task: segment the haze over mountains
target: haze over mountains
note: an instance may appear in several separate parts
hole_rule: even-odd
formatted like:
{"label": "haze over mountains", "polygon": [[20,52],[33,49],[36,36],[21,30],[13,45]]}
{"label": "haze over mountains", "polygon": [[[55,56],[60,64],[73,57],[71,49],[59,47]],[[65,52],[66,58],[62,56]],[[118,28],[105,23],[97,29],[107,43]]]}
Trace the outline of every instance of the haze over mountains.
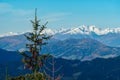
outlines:
{"label": "haze over mountains", "polygon": [[[111,57],[115,57],[120,55],[120,28],[114,28],[100,29],[94,26],[86,26],[85,25],[75,28],[63,29],[56,31],[50,30],[52,29],[47,29],[46,28],[45,33],[49,35],[53,35],[52,39],[49,42],[48,40],[48,45],[47,45],[43,48],[43,52],[48,52],[53,54],[57,57],[61,57],[67,59],[75,59],[86,60],[90,60],[99,57],[107,58]],[[27,43],[26,39],[23,34],[21,34],[19,35],[8,36],[2,37],[0,39],[0,48],[5,49],[10,51],[14,51],[18,50],[22,48],[25,48],[25,43]],[[27,34],[29,33],[24,33]]]}

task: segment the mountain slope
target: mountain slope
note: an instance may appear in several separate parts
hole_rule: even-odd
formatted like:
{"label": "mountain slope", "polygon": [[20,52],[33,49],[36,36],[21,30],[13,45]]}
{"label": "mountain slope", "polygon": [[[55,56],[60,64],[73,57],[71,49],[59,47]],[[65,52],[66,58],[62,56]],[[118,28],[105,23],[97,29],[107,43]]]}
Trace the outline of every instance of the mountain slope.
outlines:
{"label": "mountain slope", "polygon": [[[56,31],[49,29],[47,29],[43,32],[49,35],[53,35],[52,39],[53,37],[53,39],[62,40],[71,39],[75,38],[73,39],[78,39],[89,38],[97,40],[106,45],[114,47],[120,47],[120,28],[110,28],[102,29],[98,28],[95,26],[88,26],[82,25],[82,26],[71,28],[65,29],[55,30]],[[21,48],[22,46],[24,49],[24,46],[25,48],[24,43],[26,43],[26,40],[24,36],[22,35],[24,34],[19,34],[21,35],[17,35],[2,37],[0,37],[0,48],[8,50],[17,50]],[[29,33],[24,33],[27,34]]]}
{"label": "mountain slope", "polygon": [[97,40],[103,43],[103,44],[107,44],[105,45],[111,46],[120,47],[120,33],[109,33],[109,34],[98,36],[100,37],[94,38]]}
{"label": "mountain slope", "polygon": [[[93,59],[97,57],[103,57],[105,58],[110,57],[114,57],[120,55],[120,50],[119,48],[111,47],[107,46],[100,42],[110,43],[111,42],[118,43],[119,45],[119,39],[116,38],[119,38],[119,36],[117,33],[115,36],[115,33],[113,38],[112,35],[113,37],[112,33],[111,36],[109,33],[109,36],[103,35],[100,37],[99,38],[97,37],[95,38],[99,41],[97,41],[94,39],[88,38],[84,38],[80,39],[75,37],[76,38],[71,38],[63,40],[62,41],[57,39],[52,38],[49,42],[48,40],[48,44],[44,49],[43,47],[43,52],[49,52],[57,56],[57,57],[61,57],[67,59],[74,59],[89,60]],[[25,44],[27,43],[26,38],[25,39],[24,35],[14,35],[16,36],[2,37],[0,39],[0,48],[8,50],[13,50],[11,51],[22,49],[20,48],[25,48]],[[117,41],[113,40],[115,39],[115,37]],[[109,41],[110,40],[112,41]]]}
{"label": "mountain slope", "polygon": [[[18,50],[22,48],[25,48],[25,43],[27,43],[26,39],[23,34],[21,35],[16,35],[12,36],[2,37],[0,39],[0,48],[5,49],[10,51],[14,51]],[[27,34],[27,33],[26,32],[26,34]]]}
{"label": "mountain slope", "polygon": [[[120,53],[120,49],[118,48],[111,47],[104,45],[101,43],[93,39],[87,38],[78,39],[72,38],[74,39],[68,38],[70,39],[62,40],[52,39],[48,42],[49,44],[44,48],[43,52],[49,52],[57,56],[57,57],[61,57],[69,59],[77,59],[88,60],[93,59],[97,57],[103,57],[103,56],[107,58],[107,57],[111,57],[118,56]],[[25,48],[25,45],[27,42],[24,36],[25,35],[14,35],[16,36],[12,36],[0,38],[0,45],[1,43],[0,48],[1,48],[9,50],[18,50],[22,48]],[[102,42],[103,41],[107,43],[111,43],[110,42],[105,40],[105,36],[106,37],[108,41],[110,39],[111,41],[114,40],[112,33],[111,36],[110,34],[108,38],[106,35],[101,36],[103,37],[95,38]],[[117,38],[120,36],[116,34],[116,36],[113,36]],[[114,41],[117,43],[119,43],[119,41]],[[119,40],[118,38],[117,40]]]}
{"label": "mountain slope", "polygon": [[23,57],[17,52],[13,51],[8,51],[1,49],[0,50],[0,65],[2,62],[2,64],[7,62],[16,61],[14,60],[19,60]]}
{"label": "mountain slope", "polygon": [[[58,74],[62,75],[62,74],[64,75],[62,79],[65,80],[119,80],[120,76],[120,55],[119,57],[111,58],[108,59],[98,58],[91,61],[82,61],[82,62],[78,60],[67,60],[59,58],[55,59],[56,63],[55,65],[55,69],[59,68],[61,65],[62,67],[56,74],[55,72],[55,77]],[[16,56],[16,58],[12,58],[14,59],[12,62],[8,56],[15,56],[15,55],[16,54],[11,54],[14,52],[10,52],[8,53],[13,55],[7,55],[3,56],[4,59],[8,58],[8,61],[0,64],[0,80],[5,80],[5,67],[7,64],[8,68],[8,72],[9,76],[15,76],[22,75],[26,73],[31,73],[27,70],[24,70],[23,68],[23,64],[21,63],[21,59],[18,59],[19,56]],[[2,50],[0,49],[1,54],[3,54],[8,51]],[[49,75],[49,71],[46,70],[46,74],[47,72]],[[51,59],[50,59],[46,61],[51,61]],[[1,57],[0,60],[1,61],[2,61]],[[51,68],[50,66],[47,67]]]}
{"label": "mountain slope", "polygon": [[63,40],[71,38],[79,39],[86,38],[90,38],[95,39],[106,45],[116,47],[120,47],[120,28],[110,28],[102,29],[98,28],[95,26],[87,26],[83,25],[75,28],[66,29],[63,29],[59,31],[55,34],[54,34],[53,38],[61,40]]}
{"label": "mountain slope", "polygon": [[46,53],[47,52],[51,53],[57,56],[57,57],[61,57],[67,59],[75,59],[86,60],[90,60],[95,58],[100,57],[106,58],[113,57],[120,55],[120,48],[110,47],[103,44],[93,39],[87,38],[83,39],[70,39],[62,41],[54,41],[54,43],[51,43],[45,46],[42,51]]}

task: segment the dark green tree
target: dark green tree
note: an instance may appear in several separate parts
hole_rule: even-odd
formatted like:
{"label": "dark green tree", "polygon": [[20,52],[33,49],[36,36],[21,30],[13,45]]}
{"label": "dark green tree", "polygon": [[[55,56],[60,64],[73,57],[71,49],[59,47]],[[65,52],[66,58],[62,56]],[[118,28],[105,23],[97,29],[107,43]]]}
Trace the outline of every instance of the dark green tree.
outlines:
{"label": "dark green tree", "polygon": [[33,25],[33,32],[29,32],[31,33],[25,35],[26,39],[30,42],[27,44],[26,43],[26,48],[29,50],[25,51],[19,51],[21,55],[22,54],[24,57],[22,61],[24,62],[24,64],[25,68],[29,68],[33,73],[39,72],[42,67],[44,62],[46,59],[46,58],[50,56],[49,54],[42,54],[41,52],[42,46],[48,44],[45,42],[51,38],[51,36],[45,35],[44,31],[46,27],[46,24],[49,22],[47,22],[43,25],[39,24],[40,22],[41,21],[37,19],[37,8],[35,11],[35,19],[33,20],[31,20],[31,22]]}

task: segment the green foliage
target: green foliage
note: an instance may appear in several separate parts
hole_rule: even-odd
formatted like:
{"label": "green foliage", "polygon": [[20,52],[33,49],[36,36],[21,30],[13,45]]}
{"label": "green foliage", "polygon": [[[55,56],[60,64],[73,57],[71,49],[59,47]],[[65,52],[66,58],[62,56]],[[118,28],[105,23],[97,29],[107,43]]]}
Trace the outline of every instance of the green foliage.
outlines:
{"label": "green foliage", "polygon": [[[29,68],[33,73],[38,72],[39,72],[39,71],[43,65],[43,64],[46,59],[46,58],[50,56],[49,54],[40,54],[41,48],[42,46],[47,44],[46,41],[47,40],[48,40],[52,37],[50,36],[46,36],[43,32],[46,27],[45,27],[48,22],[47,22],[43,25],[41,25],[39,24],[40,20],[37,20],[37,14],[36,16],[37,10],[35,10],[35,18],[33,22],[31,19],[31,21],[33,25],[33,32],[32,32],[27,35],[25,35],[26,39],[31,42],[28,44],[26,44],[26,48],[28,48],[28,51],[25,52],[21,51],[20,50],[20,55],[21,53],[24,57],[23,60],[22,60],[25,66],[25,68]],[[30,54],[28,56],[27,52],[28,53]]]}
{"label": "green foliage", "polygon": [[12,78],[7,79],[9,80],[46,80],[47,77],[45,73],[41,73],[39,71],[38,73],[28,74],[19,76]]}
{"label": "green foliage", "polygon": [[29,50],[25,51],[19,51],[20,54],[24,56],[23,57],[22,61],[24,64],[24,68],[28,68],[33,72],[32,74],[28,74],[19,76],[12,78],[8,78],[8,74],[6,69],[6,80],[45,80],[47,79],[47,75],[45,74],[46,73],[39,70],[43,67],[43,65],[47,58],[51,56],[50,54],[41,54],[40,52],[42,48],[42,46],[48,44],[45,42],[51,38],[51,36],[49,36],[45,35],[44,31],[46,27],[45,27],[48,22],[47,22],[43,25],[41,25],[39,24],[40,20],[37,20],[37,14],[36,16],[37,10],[35,10],[35,18],[33,22],[31,19],[31,21],[33,25],[33,32],[30,33],[26,35],[24,35],[29,42],[29,44],[26,44],[26,48]]}

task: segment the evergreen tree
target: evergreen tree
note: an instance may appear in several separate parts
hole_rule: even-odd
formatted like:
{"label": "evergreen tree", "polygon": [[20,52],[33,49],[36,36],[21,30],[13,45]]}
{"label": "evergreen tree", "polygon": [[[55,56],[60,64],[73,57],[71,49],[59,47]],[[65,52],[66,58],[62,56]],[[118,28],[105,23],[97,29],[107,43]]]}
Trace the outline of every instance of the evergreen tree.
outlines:
{"label": "evergreen tree", "polygon": [[32,19],[31,21],[33,25],[33,32],[28,33],[30,34],[25,35],[26,39],[31,43],[27,44],[26,45],[26,49],[27,47],[28,51],[20,51],[20,55],[21,53],[24,57],[22,61],[24,62],[25,69],[26,68],[30,68],[28,69],[32,70],[33,73],[39,72],[42,67],[44,62],[48,56],[51,56],[48,54],[44,54],[40,53],[42,48],[42,46],[47,44],[46,41],[47,40],[49,40],[51,36],[44,35],[46,34],[42,32],[45,30],[46,26],[47,22],[48,23],[47,21],[44,25],[40,25],[39,22],[41,21],[37,19],[37,8],[35,11],[35,17],[34,22]]}

